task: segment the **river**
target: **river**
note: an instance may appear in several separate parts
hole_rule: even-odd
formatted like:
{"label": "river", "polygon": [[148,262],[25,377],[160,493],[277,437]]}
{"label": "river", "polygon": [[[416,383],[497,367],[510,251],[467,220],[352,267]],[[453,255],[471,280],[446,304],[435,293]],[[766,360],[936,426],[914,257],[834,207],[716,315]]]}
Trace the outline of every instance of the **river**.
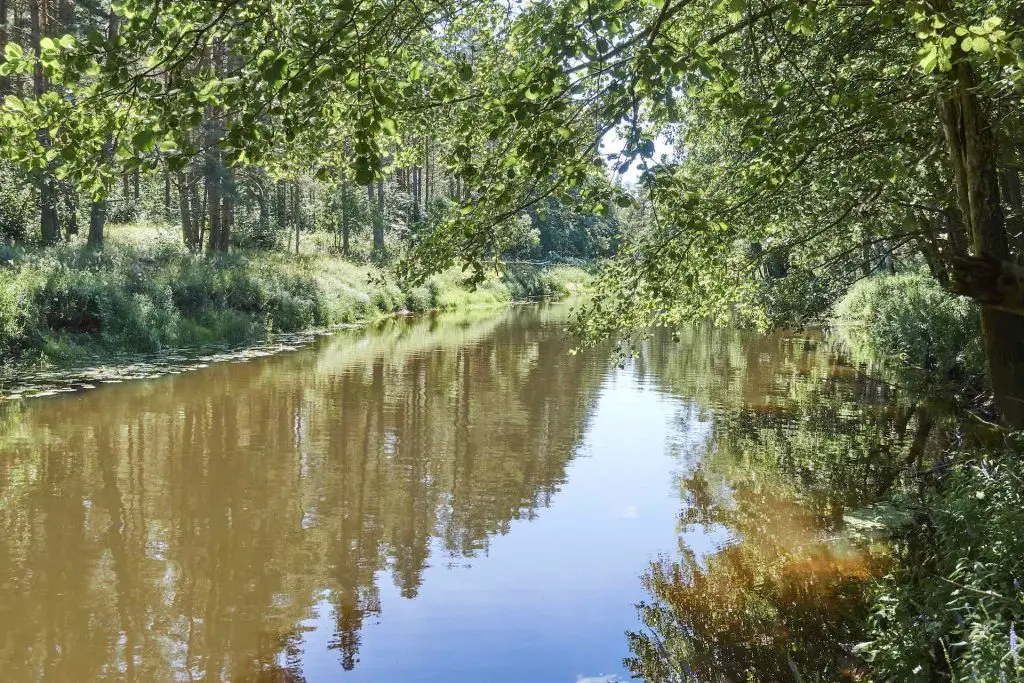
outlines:
{"label": "river", "polygon": [[0,677],[5,681],[333,681],[611,683],[638,672],[657,673],[666,630],[693,672],[763,670],[767,681],[814,669],[832,681],[852,675],[844,653],[856,634],[860,585],[879,567],[871,554],[844,540],[846,512],[874,501],[895,475],[891,463],[913,446],[907,428],[912,410],[892,398],[886,385],[864,378],[813,336],[754,334],[701,327],[686,330],[678,342],[658,334],[635,360],[617,368],[607,347],[570,354],[565,305],[534,305],[487,313],[451,313],[338,332],[291,352],[213,364],[197,370],[0,405]]}

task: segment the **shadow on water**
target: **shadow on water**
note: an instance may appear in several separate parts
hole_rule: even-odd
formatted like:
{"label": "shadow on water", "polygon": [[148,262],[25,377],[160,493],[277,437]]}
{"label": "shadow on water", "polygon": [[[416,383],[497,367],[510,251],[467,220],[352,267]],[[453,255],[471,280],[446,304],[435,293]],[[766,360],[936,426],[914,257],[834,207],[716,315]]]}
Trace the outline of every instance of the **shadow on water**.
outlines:
{"label": "shadow on water", "polygon": [[[951,433],[937,406],[913,402],[890,385],[855,371],[817,335],[757,335],[731,330],[694,327],[676,345],[658,336],[637,359],[637,371],[669,392],[694,398],[710,428],[708,439],[683,456],[692,464],[677,482],[682,503],[679,554],[653,562],[642,579],[649,598],[638,606],[644,628],[628,633],[632,656],[625,662],[633,674],[651,681],[857,681],[863,672],[851,649],[861,638],[867,610],[866,582],[886,570],[885,544],[873,537],[873,520],[886,511],[876,505],[910,466],[920,468],[925,453],[938,450]],[[696,531],[725,538],[712,552],[699,553],[689,547],[684,538]]]}

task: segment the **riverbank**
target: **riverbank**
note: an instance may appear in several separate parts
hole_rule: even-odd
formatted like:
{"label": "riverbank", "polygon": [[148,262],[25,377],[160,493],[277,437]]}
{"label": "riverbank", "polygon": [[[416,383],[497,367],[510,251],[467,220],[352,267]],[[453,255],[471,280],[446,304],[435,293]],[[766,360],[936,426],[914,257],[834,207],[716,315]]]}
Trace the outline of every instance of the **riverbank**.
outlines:
{"label": "riverbank", "polygon": [[188,253],[170,229],[122,226],[113,228],[103,250],[90,250],[82,243],[63,244],[44,249],[14,250],[0,246],[0,357],[5,365],[69,366],[113,354],[154,352],[222,342],[237,346],[265,339],[271,335],[369,321],[396,313],[507,305],[513,301],[544,296],[564,296],[584,289],[590,276],[582,267],[518,265],[472,289],[464,285],[460,274],[452,270],[433,277],[420,287],[403,287],[388,269],[324,254],[308,253],[299,255],[240,250],[212,258]]}
{"label": "riverbank", "polygon": [[871,608],[864,639],[853,650],[867,665],[872,680],[941,680],[1024,681],[1024,662],[1016,634],[1024,621],[1024,540],[1018,532],[1024,521],[1024,438],[998,426],[999,416],[986,376],[978,305],[965,298],[951,295],[926,273],[910,271],[860,280],[836,303],[831,323],[854,364],[888,384],[906,404],[904,455],[895,461],[900,470],[867,512],[871,524],[887,538],[892,560],[889,572],[869,585]]}

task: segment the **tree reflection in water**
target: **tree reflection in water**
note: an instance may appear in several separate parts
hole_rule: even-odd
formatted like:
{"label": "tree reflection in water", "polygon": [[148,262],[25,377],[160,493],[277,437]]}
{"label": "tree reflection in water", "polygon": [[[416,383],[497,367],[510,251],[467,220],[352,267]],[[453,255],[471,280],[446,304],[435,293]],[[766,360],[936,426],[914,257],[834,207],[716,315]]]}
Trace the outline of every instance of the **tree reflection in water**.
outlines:
{"label": "tree reflection in water", "polygon": [[543,324],[549,315],[564,319],[564,312],[535,306],[517,311],[387,322],[375,331],[339,335],[311,351],[240,363],[221,363],[197,373],[106,387],[78,395],[8,406],[8,428],[0,432],[0,668],[3,681],[178,680],[301,681],[304,628],[322,606],[335,623],[331,647],[345,671],[357,665],[364,625],[381,614],[379,581],[391,579],[405,598],[415,597],[430,557],[473,558],[514,520],[535,515],[561,487],[606,367],[600,359],[573,356],[560,324]]}
{"label": "tree reflection in water", "polygon": [[654,561],[642,580],[650,599],[638,606],[644,629],[627,634],[632,655],[625,663],[633,673],[649,681],[855,681],[861,673],[850,648],[858,641],[866,610],[866,582],[886,567],[885,549],[871,541],[851,542],[843,516],[882,497],[906,464],[920,457],[927,443],[945,438],[945,430],[934,428],[933,408],[907,403],[889,385],[857,374],[815,337],[761,336],[699,327],[687,331],[678,345],[657,338],[646,348],[637,365],[645,376],[677,395],[694,396],[711,425],[710,436],[697,452],[684,455],[692,464],[678,482],[683,503],[680,531],[721,530],[728,540],[709,553],[697,554],[680,537],[680,556]]}

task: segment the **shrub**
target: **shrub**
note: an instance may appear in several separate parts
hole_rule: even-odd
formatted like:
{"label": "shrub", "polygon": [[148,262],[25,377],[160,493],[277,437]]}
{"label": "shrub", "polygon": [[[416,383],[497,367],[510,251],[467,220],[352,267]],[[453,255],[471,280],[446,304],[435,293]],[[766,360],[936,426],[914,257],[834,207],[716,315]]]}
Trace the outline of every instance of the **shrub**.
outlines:
{"label": "shrub", "polygon": [[31,222],[35,220],[36,216],[31,186],[25,179],[25,174],[16,172],[9,164],[0,162],[0,239],[15,241],[19,241],[27,239]]}
{"label": "shrub", "polygon": [[851,348],[856,359],[879,364],[901,371],[925,371],[932,376],[937,372],[947,376],[959,376],[965,373],[973,377],[980,377],[984,367],[980,338],[980,322],[977,306],[966,298],[954,296],[944,291],[932,277],[917,272],[864,279],[855,284],[835,307],[835,319],[840,336]]}
{"label": "shrub", "polygon": [[[63,244],[23,253],[7,248],[10,259],[0,260],[0,355],[6,357],[24,354],[32,348],[48,356],[76,361],[97,351],[154,351],[170,346],[218,342],[243,343],[272,332],[290,332],[371,318],[405,309],[418,312],[436,308],[467,307],[506,304],[512,297],[508,284],[492,277],[470,292],[457,271],[443,273],[422,286],[403,290],[379,268],[321,256],[239,251],[213,257],[187,253],[175,231],[148,225],[113,226],[103,250],[91,250],[80,244]],[[539,270],[532,274],[531,292],[544,293],[568,292],[585,273],[576,267],[551,275]]]}
{"label": "shrub", "polygon": [[826,319],[837,298],[842,294],[838,283],[792,265],[784,277],[760,279],[753,293],[756,300],[754,304],[764,319],[764,323],[770,328],[799,329]]}
{"label": "shrub", "polygon": [[925,498],[913,507],[921,522],[898,537],[899,567],[875,586],[875,605],[871,623],[871,638],[856,649],[871,662],[879,680],[1024,681],[1024,655],[1019,638],[1024,635],[1024,534],[1019,533],[1024,526],[1024,449],[1019,438],[1003,452],[989,453],[959,464],[936,487],[925,490]]}

